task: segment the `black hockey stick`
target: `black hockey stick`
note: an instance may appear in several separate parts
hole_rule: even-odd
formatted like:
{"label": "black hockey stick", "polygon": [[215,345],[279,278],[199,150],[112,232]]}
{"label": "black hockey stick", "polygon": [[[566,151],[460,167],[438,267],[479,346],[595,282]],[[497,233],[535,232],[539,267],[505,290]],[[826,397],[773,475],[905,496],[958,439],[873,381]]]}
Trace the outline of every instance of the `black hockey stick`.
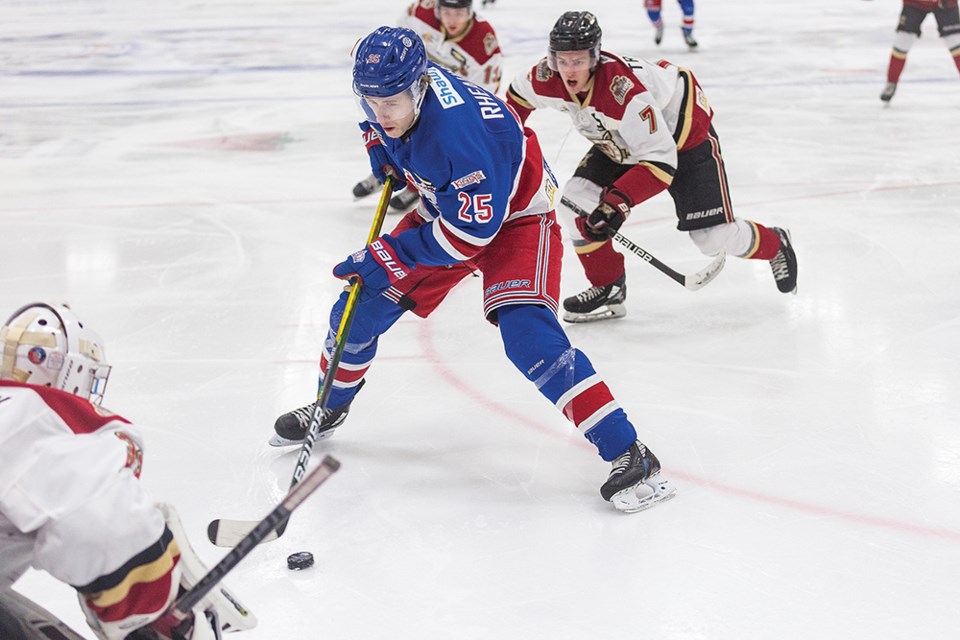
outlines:
{"label": "black hockey stick", "polygon": [[340,467],[340,462],[327,454],[318,466],[296,483],[281,502],[264,518],[255,525],[220,562],[211,569],[192,587],[178,599],[173,606],[174,612],[185,616],[195,606],[245,557],[261,542],[265,540],[281,523],[287,522],[292,512]]}
{"label": "black hockey stick", "polygon": [[[611,238],[689,290],[698,290],[714,279],[724,267],[726,255],[722,253],[703,269],[691,275],[686,275],[679,273],[627,238],[617,230],[609,229],[608,233]],[[561,199],[561,203],[569,208],[577,215],[585,218],[590,214],[564,195]]]}
{"label": "black hockey stick", "polygon": [[[326,375],[321,377],[318,388],[318,396],[303,445],[302,445],[290,484],[291,490],[302,479],[311,456],[323,416],[329,401],[332,385],[323,383],[324,379],[332,381],[336,376],[356,310],[361,284],[355,281],[347,300],[335,340],[335,347],[328,364]],[[234,546],[257,523],[253,521],[218,519],[210,522],[207,531],[209,540],[217,546]],[[393,176],[388,176],[383,188],[366,244],[372,243],[380,234],[393,189],[394,181]],[[273,532],[261,540],[268,541],[283,536],[288,520],[282,520]]]}

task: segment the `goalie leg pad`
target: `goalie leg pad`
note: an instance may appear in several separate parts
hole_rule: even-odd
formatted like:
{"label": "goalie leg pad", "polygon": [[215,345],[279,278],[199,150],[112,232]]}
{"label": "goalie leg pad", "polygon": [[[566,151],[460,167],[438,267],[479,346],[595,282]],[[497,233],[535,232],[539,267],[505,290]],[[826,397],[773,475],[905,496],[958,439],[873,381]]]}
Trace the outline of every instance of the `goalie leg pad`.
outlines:
{"label": "goalie leg pad", "polygon": [[[206,611],[211,611],[219,620],[220,628],[226,631],[237,630],[249,630],[256,626],[258,618],[221,582],[203,598],[197,608]],[[187,535],[176,511],[172,505],[158,502],[157,506],[161,511],[168,527],[178,542],[180,550],[180,563],[182,574],[181,582],[188,588],[196,584],[207,573],[208,569],[196,554],[190,545]]]}

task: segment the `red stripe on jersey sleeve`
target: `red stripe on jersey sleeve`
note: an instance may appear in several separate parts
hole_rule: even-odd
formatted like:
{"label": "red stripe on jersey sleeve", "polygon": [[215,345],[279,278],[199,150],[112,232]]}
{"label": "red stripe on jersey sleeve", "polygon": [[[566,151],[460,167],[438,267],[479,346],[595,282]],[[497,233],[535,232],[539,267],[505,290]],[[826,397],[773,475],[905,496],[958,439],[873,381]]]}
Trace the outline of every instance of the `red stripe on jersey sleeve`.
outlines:
{"label": "red stripe on jersey sleeve", "polygon": [[93,604],[90,598],[86,600],[87,604],[100,620],[107,623],[117,622],[132,616],[139,616],[155,614],[167,608],[171,587],[173,569],[154,581],[136,584],[130,587],[128,594],[123,600],[107,607],[99,607]]}

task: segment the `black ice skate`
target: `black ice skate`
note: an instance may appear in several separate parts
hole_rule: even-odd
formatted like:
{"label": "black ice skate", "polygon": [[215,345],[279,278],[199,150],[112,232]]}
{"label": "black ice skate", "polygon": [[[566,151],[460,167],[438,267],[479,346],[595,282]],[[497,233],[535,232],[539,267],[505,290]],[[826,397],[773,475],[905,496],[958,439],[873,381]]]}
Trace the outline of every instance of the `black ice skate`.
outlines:
{"label": "black ice skate", "polygon": [[894,95],[897,87],[897,83],[893,82],[888,82],[880,96],[880,99],[884,102],[889,102]]}
{"label": "black ice skate", "polygon": [[698,43],[691,33],[684,33],[683,36],[684,40],[688,47],[692,50],[698,48]]}
{"label": "black ice skate", "polygon": [[638,440],[629,446],[626,452],[613,461],[611,471],[606,481],[601,488],[601,496],[606,500],[612,502],[617,509],[624,512],[633,512],[647,509],[661,502],[674,497],[676,490],[669,481],[660,476],[660,463],[656,456]]}
{"label": "black ice skate", "polygon": [[391,198],[390,203],[390,207],[405,213],[409,211],[415,205],[419,198],[419,194],[415,189],[408,187]]}
{"label": "black ice skate", "polygon": [[[316,402],[286,413],[276,420],[274,427],[276,432],[269,441],[270,446],[298,446],[304,444]],[[333,433],[345,420],[352,402],[337,408],[326,408],[320,427],[316,440],[318,441],[330,437]],[[358,387],[358,391],[366,383],[364,379]]]}
{"label": "black ice skate", "polygon": [[369,195],[380,188],[382,186],[379,180],[372,174],[356,184],[353,189],[353,194],[356,199],[360,199]]}
{"label": "black ice skate", "polygon": [[596,321],[626,316],[626,309],[624,303],[626,295],[625,275],[609,285],[603,286],[594,286],[579,294],[566,298],[563,303],[565,313],[563,319],[567,322],[576,323]]}
{"label": "black ice skate", "polygon": [[656,45],[660,45],[663,39],[664,31],[664,27],[662,23],[655,26],[655,33],[654,40]]}
{"label": "black ice skate", "polygon": [[769,261],[778,289],[783,293],[791,293],[796,294],[797,284],[797,261],[788,230],[775,227],[771,227],[772,231],[779,236],[781,244],[780,249],[774,258]]}

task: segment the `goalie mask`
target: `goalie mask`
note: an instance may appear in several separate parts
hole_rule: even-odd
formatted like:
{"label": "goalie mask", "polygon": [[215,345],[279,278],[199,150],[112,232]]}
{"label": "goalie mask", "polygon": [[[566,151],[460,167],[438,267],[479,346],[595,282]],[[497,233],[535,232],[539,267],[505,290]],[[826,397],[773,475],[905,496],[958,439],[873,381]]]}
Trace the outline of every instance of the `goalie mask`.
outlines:
{"label": "goalie mask", "polygon": [[0,363],[0,379],[16,381],[33,385],[52,387],[86,398],[97,404],[102,400],[111,368],[105,364],[103,342],[97,334],[85,326],[67,306],[32,303],[16,311],[0,330],[0,344],[3,348]]}

